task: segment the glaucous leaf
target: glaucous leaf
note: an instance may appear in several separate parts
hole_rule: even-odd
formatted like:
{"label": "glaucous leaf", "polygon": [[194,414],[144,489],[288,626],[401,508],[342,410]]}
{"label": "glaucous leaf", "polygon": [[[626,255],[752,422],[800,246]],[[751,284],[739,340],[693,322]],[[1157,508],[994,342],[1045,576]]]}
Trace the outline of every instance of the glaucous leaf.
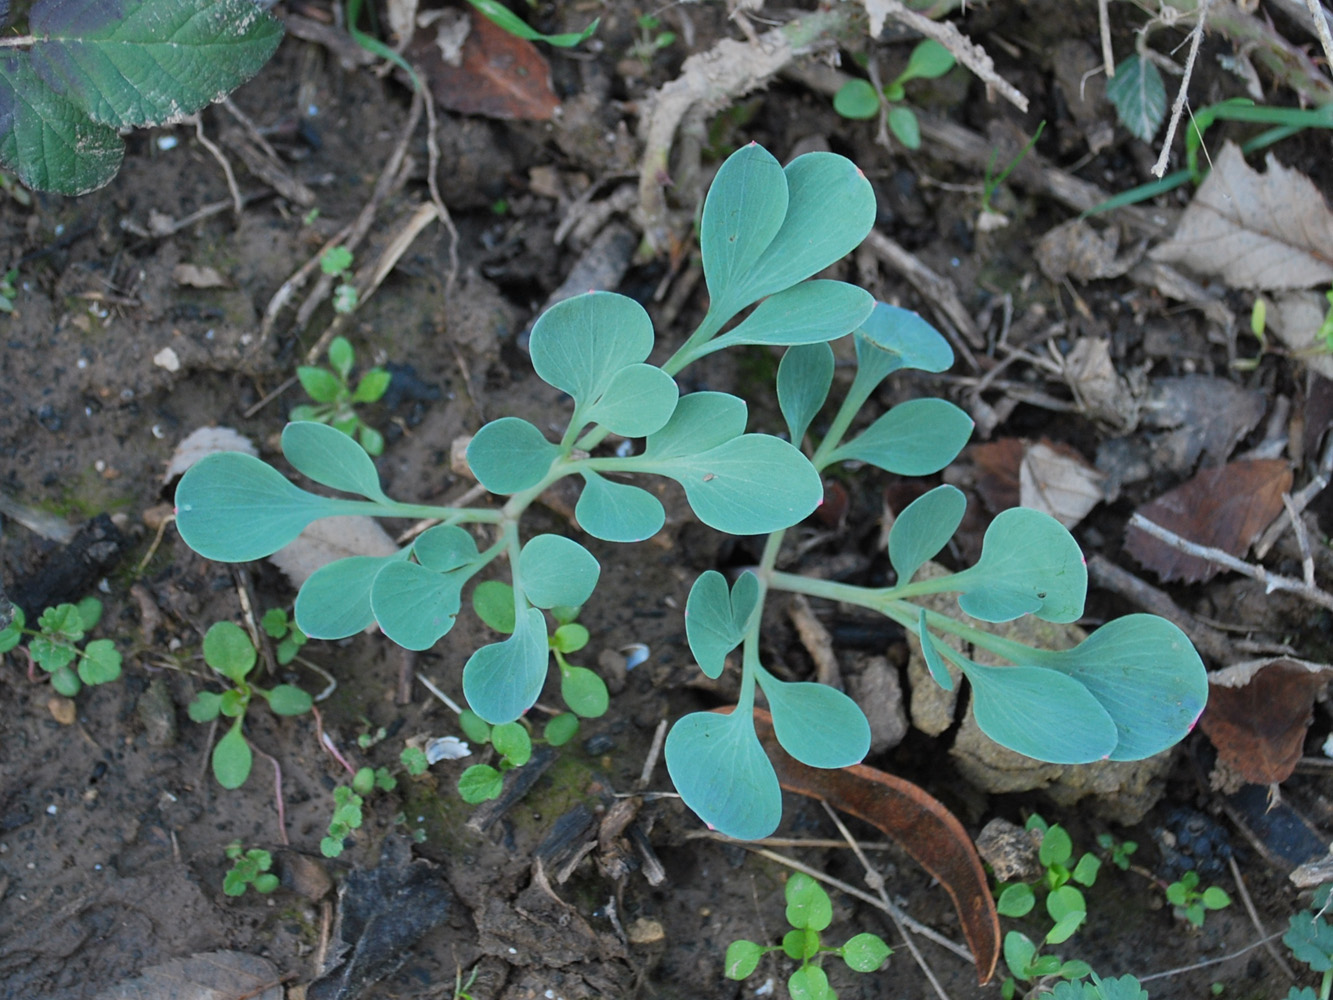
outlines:
{"label": "glaucous leaf", "polygon": [[826,342],[789,347],[779,365],[776,382],[779,406],[787,425],[791,442],[799,447],[810,424],[826,401],[832,382],[835,365],[833,352]]}
{"label": "glaucous leaf", "polygon": [[414,541],[412,551],[419,563],[426,568],[436,572],[448,572],[462,567],[478,559],[479,555],[475,541],[471,534],[458,525],[440,524],[423,531]]}
{"label": "glaucous leaf", "polygon": [[746,403],[738,397],[729,394],[714,392],[697,392],[681,397],[670,419],[664,427],[648,437],[643,457],[660,460],[692,455],[712,448],[738,437],[744,433],[748,414]]}
{"label": "glaucous leaf", "polygon": [[549,470],[552,462],[560,455],[560,448],[548,440],[532,423],[515,417],[506,417],[484,424],[467,447],[467,462],[478,481],[490,492],[500,494],[516,493],[538,484]]}
{"label": "glaucous leaf", "polygon": [[644,437],[662,428],[670,418],[679,397],[679,389],[674,379],[658,367],[642,363],[625,366],[613,374],[603,392],[582,414],[583,420],[601,425],[614,433],[627,437]]}
{"label": "glaucous leaf", "polygon": [[777,740],[792,757],[811,767],[838,768],[861,762],[869,750],[871,734],[869,724],[863,712],[849,696],[825,684],[806,682],[783,682],[764,672],[759,681],[768,701]]}
{"label": "glaucous leaf", "polygon": [[382,490],[374,463],[364,449],[347,435],[325,424],[307,421],[287,424],[282,433],[283,454],[295,469],[312,480],[334,489],[357,494],[384,503],[390,502]]}
{"label": "glaucous leaf", "polygon": [[517,618],[515,632],[504,642],[484,646],[475,651],[465,664],[463,675],[464,694],[471,708],[483,719],[493,725],[514,721],[535,703],[543,685],[547,669],[548,651],[546,627],[543,612],[529,607]]}
{"label": "glaucous leaf", "polygon": [[256,458],[237,452],[224,452],[206,456],[184,473],[176,492],[176,525],[187,545],[206,558],[222,562],[242,562],[267,557],[296,538],[307,525],[320,518],[349,513],[363,513],[362,502],[322,497],[298,488],[270,466]]}
{"label": "glaucous leaf", "polygon": [[958,604],[965,613],[988,622],[1006,622],[1027,613],[1054,623],[1072,623],[1082,616],[1087,587],[1087,572],[1081,551],[1069,531],[1048,514],[1022,507],[1002,511],[985,531],[981,556],[974,566],[951,577],[951,588],[961,591]]}
{"label": "glaucous leaf", "polygon": [[665,512],[661,503],[650,493],[639,487],[609,480],[590,470],[583,470],[581,474],[585,484],[575,508],[575,517],[581,527],[592,536],[605,541],[624,543],[642,541],[657,533],[665,523]]}
{"label": "glaucous leaf", "polygon": [[747,279],[752,269],[780,229],[788,207],[788,180],[779,163],[767,150],[753,142],[738,150],[726,159],[716,174],[705,199],[699,233],[705,279],[711,300],[721,299]]}
{"label": "glaucous leaf", "polygon": [[605,714],[609,706],[609,692],[603,680],[594,672],[586,668],[574,666],[563,672],[561,687],[561,694],[567,706],[578,716],[584,718],[598,718]]}
{"label": "glaucous leaf", "polygon": [[596,559],[580,544],[563,536],[544,534],[533,537],[522,548],[519,556],[516,576],[528,601],[536,607],[580,606],[591,596],[600,574],[600,567]]}
{"label": "glaucous leaf", "polygon": [[945,371],[954,364],[953,350],[943,336],[916,312],[878,302],[869,316],[855,333],[854,340],[858,368],[856,382],[858,386],[865,384],[867,393],[893,372],[906,368],[936,373]]}
{"label": "glaucous leaf", "polygon": [[866,462],[891,473],[907,476],[924,476],[940,471],[956,457],[971,435],[973,423],[964,411],[948,401],[932,398],[905,401],[882,415],[855,439],[838,447],[830,457],[830,462],[852,459]]}
{"label": "glaucous leaf", "polygon": [[666,738],[664,752],[670,777],[687,806],[714,829],[737,839],[758,839],[772,834],[781,819],[781,792],[776,773],[756,735],[750,713],[739,709],[729,713],[692,713],[677,721]]}
{"label": "glaucous leaf", "polygon": [[921,643],[923,656],[933,679],[946,691],[952,691],[954,687],[953,678],[944,661],[936,640],[928,628],[926,610],[921,608],[918,623],[918,633]]}
{"label": "glaucous leaf", "polygon": [[411,561],[392,561],[385,564],[375,576],[370,591],[370,602],[375,621],[387,637],[404,648],[417,651],[428,649],[452,629],[461,606],[461,590],[468,578],[466,572],[437,573]]}
{"label": "glaucous leaf", "polygon": [[202,647],[205,662],[216,671],[237,682],[242,682],[256,663],[257,653],[249,635],[241,628],[232,622],[223,621],[214,623],[207,631],[204,637]]}
{"label": "glaucous leaf", "polygon": [[233,790],[242,786],[248,778],[252,768],[253,754],[242,733],[242,718],[237,719],[215,746],[211,757],[212,769],[216,779],[221,786],[229,790]]}
{"label": "glaucous leaf", "polygon": [[644,362],[652,349],[654,337],[651,321],[642,306],[629,297],[609,292],[589,292],[557,303],[539,317],[530,334],[530,350],[533,367],[542,380],[574,397],[577,412],[597,402],[621,368]]}
{"label": "glaucous leaf", "polygon": [[381,568],[391,562],[406,560],[410,550],[405,549],[396,554],[382,557],[356,556],[336,560],[315,571],[300,588],[294,605],[294,617],[299,628],[310,638],[329,640],[345,638],[357,634],[375,622],[370,596],[372,584]]}
{"label": "glaucous leaf", "polygon": [[875,302],[870,293],[854,285],[832,280],[808,280],[766,297],[740,324],[708,343],[708,351],[749,344],[788,345],[822,343],[845,336],[869,316]]}
{"label": "glaucous leaf", "polygon": [[268,694],[269,707],[276,715],[293,716],[303,714],[310,711],[313,705],[313,700],[310,694],[298,687],[287,684],[281,684],[274,687]]}
{"label": "glaucous leaf", "polygon": [[955,487],[946,484],[935,488],[915,500],[899,513],[890,530],[887,548],[890,561],[897,575],[897,585],[907,584],[923,563],[932,558],[941,551],[956,531],[965,513],[966,497]]}
{"label": "glaucous leaf", "polygon": [[759,589],[757,576],[750,572],[743,572],[729,592],[725,577],[714,569],[700,575],[692,586],[687,599],[685,619],[688,644],[699,666],[708,677],[717,678],[722,672],[726,655],[738,645],[753,623],[753,617],[758,607]]}

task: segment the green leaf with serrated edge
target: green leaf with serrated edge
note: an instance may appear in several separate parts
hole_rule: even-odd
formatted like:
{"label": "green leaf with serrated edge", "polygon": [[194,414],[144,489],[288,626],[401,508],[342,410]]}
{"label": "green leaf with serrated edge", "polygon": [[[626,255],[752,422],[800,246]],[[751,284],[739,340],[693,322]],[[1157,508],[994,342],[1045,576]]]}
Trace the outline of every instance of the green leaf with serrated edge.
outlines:
{"label": "green leaf with serrated edge", "polygon": [[310,711],[313,705],[313,700],[310,694],[298,687],[287,684],[279,684],[267,693],[267,700],[270,708],[276,715],[291,716],[300,715]]}
{"label": "green leaf with serrated edge", "polygon": [[863,120],[872,118],[879,114],[881,106],[879,92],[867,80],[853,79],[844,84],[834,96],[833,108],[842,117],[853,120]]}
{"label": "green leaf with serrated edge", "polygon": [[1106,81],[1106,96],[1115,108],[1119,119],[1130,133],[1145,142],[1151,142],[1164,120],[1167,106],[1166,88],[1161,74],[1155,64],[1136,53],[1123,61],[1116,67],[1114,76]]}
{"label": "green leaf with serrated edge", "polygon": [[466,530],[456,525],[442,525],[429,528],[416,538],[413,544],[412,551],[419,563],[426,568],[436,572],[448,572],[462,567],[477,560],[479,556],[475,540]]}
{"label": "green leaf with serrated edge", "polygon": [[1015,918],[1020,918],[1031,912],[1035,905],[1035,896],[1031,887],[1023,882],[1005,888],[1000,894],[996,903],[996,909],[1000,916]]}
{"label": "green leaf with serrated edge", "polygon": [[784,889],[787,922],[794,928],[821,931],[827,928],[832,920],[831,901],[826,891],[810,876],[797,872],[790,877]]}
{"label": "green leaf with serrated edge", "polygon": [[727,713],[692,713],[675,722],[665,742],[664,754],[671,779],[686,805],[711,827],[733,838],[749,840],[766,837],[775,830],[781,818],[781,791],[776,774],[755,732],[750,710]]}
{"label": "green leaf with serrated edge", "polygon": [[547,474],[553,461],[561,455],[559,447],[547,440],[534,425],[517,417],[504,417],[486,424],[477,433],[469,444],[466,452],[468,464],[478,481],[490,492],[500,494],[516,493],[534,486]]}
{"label": "green leaf with serrated edge", "polygon": [[897,82],[902,83],[915,79],[935,79],[949,72],[955,64],[954,56],[944,45],[933,39],[925,39],[913,49],[907,66],[901,75],[897,78]]}
{"label": "green leaf with serrated edge", "polygon": [[202,646],[205,662],[216,671],[237,682],[243,681],[255,664],[257,655],[256,650],[248,634],[234,623],[224,621],[213,624],[206,632]]}
{"label": "green leaf with serrated edge", "polygon": [[811,767],[838,768],[861,762],[869,751],[871,732],[866,716],[851,698],[828,685],[809,682],[783,682],[765,672],[760,674],[760,684],[768,701],[777,741],[792,757]]}
{"label": "green leaf with serrated edge", "polygon": [[114,128],[92,122],[76,103],[50,89],[34,70],[25,53],[0,56],[0,163],[14,170],[24,184],[31,188],[75,197],[106,185],[115,176],[123,159],[124,145]]}
{"label": "green leaf with serrated edge", "polygon": [[398,553],[382,557],[356,556],[339,559],[316,570],[300,588],[294,605],[294,617],[302,632],[310,638],[329,640],[346,638],[357,634],[376,622],[371,605],[371,589],[377,573],[388,563],[405,561],[411,552],[408,548]]}
{"label": "green leaf with serrated edge", "polygon": [[496,750],[514,766],[522,766],[531,758],[532,746],[530,737],[525,727],[516,721],[496,725],[491,732],[491,741]]}
{"label": "green leaf with serrated edge", "polygon": [[1133,975],[1126,975],[1116,978],[1099,978],[1094,972],[1093,979],[1097,988],[1100,1000],[1149,1000],[1149,993],[1141,987],[1141,983]]}
{"label": "green leaf with serrated edge", "polygon": [[740,345],[796,345],[828,342],[850,333],[869,316],[876,302],[870,293],[854,285],[832,280],[809,280],[775,293],[762,301],[740,324],[708,343],[707,350],[712,351]]}
{"label": "green leaf with serrated edge", "polygon": [[735,535],[764,534],[792,526],[814,511],[823,500],[823,484],[817,471],[797,448],[775,437],[761,434],[746,434],[703,452],[663,461],[647,455],[639,456],[641,471],[668,476],[681,484],[692,509],[702,522],[720,531]]}
{"label": "green leaf with serrated edge", "polygon": [[921,144],[920,124],[914,111],[910,108],[903,105],[894,105],[890,109],[886,118],[888,128],[897,139],[909,150],[916,150],[920,148]]}
{"label": "green leaf with serrated edge", "polygon": [[473,610],[486,625],[497,632],[509,634],[514,631],[515,616],[513,588],[507,583],[497,580],[488,580],[477,584],[472,593],[472,602]]}
{"label": "green leaf with serrated edge", "polygon": [[375,576],[370,591],[370,602],[375,621],[387,637],[404,648],[418,651],[428,649],[452,629],[461,607],[461,589],[470,577],[466,572],[437,573],[411,562],[393,561],[385,564]]}
{"label": "green leaf with serrated edge", "polygon": [[28,649],[31,656],[44,671],[51,672],[64,668],[74,660],[76,654],[73,647],[63,642],[53,641],[45,636],[36,636],[29,642]]}
{"label": "green leaf with serrated edge", "polygon": [[834,450],[828,461],[860,460],[897,475],[922,476],[937,472],[950,464],[970,438],[973,422],[963,410],[948,401],[932,398],[905,401],[882,415],[857,437]]}
{"label": "green leaf with serrated edge", "polygon": [[497,798],[503,790],[503,778],[499,771],[489,765],[479,764],[470,766],[460,775],[458,786],[460,797],[469,804],[477,804]]}
{"label": "green leaf with serrated edge", "polygon": [[199,723],[209,722],[217,718],[220,712],[221,702],[221,696],[213,692],[199,692],[187,707],[187,714],[192,721]]}
{"label": "green leaf with serrated edge", "polygon": [[373,403],[381,399],[391,384],[392,376],[387,370],[380,368],[373,368],[366,372],[359,381],[352,397],[353,403]]}
{"label": "green leaf with serrated edge", "polygon": [[1087,570],[1080,549],[1070,533],[1056,519],[1042,512],[1022,507],[1002,511],[988,527],[983,538],[982,554],[974,566],[950,577],[950,589],[961,591],[958,604],[965,613],[987,622],[1005,622],[1029,613],[1048,622],[1072,623],[1082,616],[1087,587]]}
{"label": "green leaf with serrated edge", "polygon": [[1030,938],[1020,932],[1010,931],[1005,936],[1003,943],[1003,955],[1009,971],[1015,978],[1025,981],[1030,980],[1030,966],[1036,951],[1036,946]]}
{"label": "green leaf with serrated edge", "polygon": [[744,433],[748,415],[745,401],[730,394],[711,392],[698,392],[681,397],[671,418],[661,430],[648,436],[643,457],[655,460],[663,460],[687,456],[708,450],[738,437]]}
{"label": "green leaf with serrated edge", "polygon": [[[314,366],[298,366],[297,371],[298,380],[308,395],[317,403],[333,403],[343,390],[343,385],[334,374],[326,369]],[[293,410],[293,420],[297,419]]]}
{"label": "green leaf with serrated edge", "polygon": [[706,285],[712,300],[720,299],[748,279],[753,268],[781,228],[788,206],[788,180],[777,160],[761,146],[751,143],[729,156],[718,170],[705,198],[699,230],[700,246]]}
{"label": "green leaf with serrated edge", "polygon": [[788,992],[792,1000],[833,1000],[834,995],[828,983],[827,975],[821,967],[814,965],[805,965],[793,972],[788,980]]}
{"label": "green leaf with serrated edge", "polygon": [[293,485],[285,477],[259,459],[236,451],[208,455],[186,471],[176,490],[176,525],[183,539],[195,551],[209,559],[222,562],[244,562],[266,557],[294,540],[308,524],[321,518],[351,513],[364,513],[363,502],[317,496]]}
{"label": "green leaf with serrated edge", "polygon": [[1061,651],[1037,650],[1024,654],[1024,661],[1061,672],[1079,682],[1102,706],[1116,724],[1118,742],[1110,757],[1114,760],[1136,760],[1152,756],[1177,743],[1191,730],[1206,705],[1208,685],[1205,667],[1186,635],[1175,625],[1155,615],[1133,614],[1111,620],[1073,649]]}
{"label": "green leaf with serrated edge", "polygon": [[864,386],[865,396],[885,378],[897,370],[908,368],[936,373],[945,371],[953,365],[954,354],[946,339],[930,324],[915,312],[878,302],[871,314],[854,334],[854,342],[857,361],[856,386]]}
{"label": "green leaf with serrated edge", "polygon": [[211,758],[213,774],[221,786],[232,791],[242,786],[248,778],[252,768],[253,754],[242,733],[242,719],[238,718],[215,746]]}
{"label": "green leaf with serrated edge", "polygon": [[115,647],[114,642],[108,639],[98,639],[87,644],[77,666],[77,673],[84,684],[95,685],[112,682],[121,677],[122,655]]}
{"label": "green leaf with serrated edge", "polygon": [[562,713],[553,717],[548,721],[543,730],[543,736],[549,745],[555,747],[563,746],[575,737],[579,729],[579,720],[577,716],[571,713]]}
{"label": "green leaf with serrated edge", "polygon": [[726,656],[739,644],[751,625],[758,606],[759,588],[757,576],[748,571],[742,574],[730,590],[722,574],[712,569],[700,575],[692,586],[687,599],[685,619],[688,644],[699,666],[708,677],[717,678],[721,674]]}
{"label": "green leaf with serrated edge", "polygon": [[600,677],[589,669],[575,666],[563,673],[561,685],[562,698],[571,710],[582,718],[598,718],[605,714],[609,705],[609,695],[607,687]]}
{"label": "green leaf with serrated edge", "polygon": [[600,565],[588,550],[572,539],[550,534],[534,536],[521,548],[515,579],[521,581],[523,591],[529,602],[536,607],[549,608],[562,605],[577,606],[586,602],[593,592],[600,574]]}
{"label": "green leaf with serrated edge", "polygon": [[899,513],[890,529],[887,549],[891,564],[896,572],[898,585],[907,584],[923,564],[941,551],[960,525],[966,509],[966,497],[959,489],[947,484],[933,489],[911,503]]}
{"label": "green leaf with serrated edge", "polygon": [[381,489],[378,473],[369,455],[355,440],[326,424],[307,421],[286,424],[281,439],[284,456],[297,471],[318,483],[341,491],[354,493],[382,503],[390,502]]}
{"label": "green leaf with serrated edge", "polygon": [[76,642],[83,638],[84,632],[83,618],[77,606],[71,603],[62,603],[54,607],[47,608],[38,618],[38,628],[53,640],[64,640],[70,642]]}
{"label": "green leaf with serrated edge", "polygon": [[529,346],[533,368],[543,380],[573,397],[580,414],[603,395],[620,369],[643,362],[652,350],[654,337],[651,321],[642,306],[628,297],[613,292],[589,292],[557,303],[539,317],[530,334]]}
{"label": "green leaf with serrated edge", "polygon": [[218,100],[257,73],[277,48],[283,33],[282,23],[246,0],[125,0],[122,4],[36,0],[30,11],[30,31],[39,39],[29,51],[35,70],[50,86],[82,107],[94,121],[120,128],[159,124],[179,120]]}
{"label": "green leaf with serrated edge", "polygon": [[646,364],[633,364],[620,369],[610,379],[600,397],[581,414],[585,421],[598,424],[617,434],[627,437],[643,437],[662,428],[670,418],[679,397],[679,388],[675,380],[660,368]]}
{"label": "green leaf with serrated edge", "polygon": [[835,365],[833,350],[825,343],[792,346],[786,351],[779,365],[776,382],[779,406],[787,425],[791,442],[799,447],[810,424],[826,401],[832,382]]}
{"label": "green leaf with serrated edge", "polygon": [[1333,926],[1324,919],[1307,910],[1289,917],[1289,928],[1281,940],[1294,957],[1311,968],[1315,972],[1326,972],[1333,968]]}
{"label": "green leaf with serrated edge", "polygon": [[528,607],[516,620],[516,627],[512,636],[503,642],[484,646],[474,652],[465,664],[463,675],[463,690],[468,703],[477,714],[493,725],[515,720],[535,703],[544,682],[549,654],[545,621],[542,611]]}
{"label": "green leaf with serrated edge", "polygon": [[582,470],[581,474],[585,484],[575,508],[575,517],[580,527],[593,537],[606,541],[625,543],[642,541],[657,533],[665,523],[665,511],[660,501],[650,493],[639,487],[609,480],[590,470]]}
{"label": "green leaf with serrated edge", "polygon": [[1023,666],[995,667],[981,665],[954,654],[973,688],[972,709],[979,728],[995,742],[1032,758],[1059,764],[1089,763],[1109,757],[1117,743],[1115,722],[1082,684],[1054,671]]}
{"label": "green leaf with serrated edge", "polygon": [[879,936],[872,933],[864,932],[853,936],[841,948],[843,960],[854,972],[869,973],[877,971],[888,957],[892,955],[892,950]]}
{"label": "green leaf with serrated edge", "polygon": [[475,9],[508,33],[528,41],[541,41],[556,47],[566,48],[576,46],[591,36],[597,29],[600,19],[595,19],[581,32],[550,35],[535,31],[511,11],[496,0],[467,0]]}
{"label": "green leaf with serrated edge", "polygon": [[724,974],[726,978],[737,981],[743,980],[753,973],[764,953],[764,949],[756,943],[746,940],[736,940],[729,945],[726,951],[724,962]]}

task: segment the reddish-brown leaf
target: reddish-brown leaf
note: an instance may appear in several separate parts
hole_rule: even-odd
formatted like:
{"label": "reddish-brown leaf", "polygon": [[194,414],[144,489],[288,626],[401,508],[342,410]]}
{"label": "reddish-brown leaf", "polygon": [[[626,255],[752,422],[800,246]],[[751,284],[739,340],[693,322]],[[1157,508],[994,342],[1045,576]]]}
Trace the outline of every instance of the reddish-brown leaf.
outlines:
{"label": "reddish-brown leaf", "polygon": [[549,64],[531,42],[515,37],[474,11],[470,11],[471,28],[462,47],[461,62],[457,66],[446,63],[436,44],[433,30],[420,31],[406,53],[408,61],[418,66],[429,79],[431,91],[440,107],[465,114],[476,114],[499,119],[546,121],[552,118],[559,102],[551,87]]}
{"label": "reddish-brown leaf", "polygon": [[[1189,541],[1224,551],[1239,558],[1243,557],[1256,537],[1282,510],[1281,495],[1291,487],[1293,475],[1285,460],[1241,460],[1220,467],[1205,469],[1179,487],[1140,507],[1136,513]],[[1126,549],[1144,566],[1154,571],[1164,580],[1203,581],[1216,575],[1222,569],[1210,561],[1181,552],[1133,526],[1126,532]]]}
{"label": "reddish-brown leaf", "polygon": [[808,767],[791,758],[777,743],[769,714],[761,709],[754,710],[756,731],[778,774],[780,785],[789,791],[827,802],[832,807],[870,823],[901,845],[912,858],[941,883],[954,902],[964,934],[973,953],[980,982],[986,984],[994,974],[1001,951],[1001,936],[997,915],[981,860],[963,826],[943,805],[914,784],[862,764],[831,770]]}
{"label": "reddish-brown leaf", "polygon": [[1288,659],[1243,663],[1211,675],[1208,702],[1199,724],[1218,750],[1219,762],[1245,780],[1259,784],[1279,783],[1289,777],[1301,755],[1316,695],[1328,683],[1330,668]]}
{"label": "reddish-brown leaf", "polygon": [[1020,489],[1019,472],[1025,449],[1024,442],[1019,438],[1004,438],[990,442],[971,446],[966,450],[976,469],[976,490],[993,514],[1020,505]]}

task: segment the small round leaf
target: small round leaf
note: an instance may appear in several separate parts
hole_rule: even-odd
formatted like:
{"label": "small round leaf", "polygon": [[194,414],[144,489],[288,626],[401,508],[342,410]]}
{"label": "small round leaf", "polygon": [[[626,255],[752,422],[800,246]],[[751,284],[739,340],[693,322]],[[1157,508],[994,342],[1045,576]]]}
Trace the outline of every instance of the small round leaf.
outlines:
{"label": "small round leaf", "polygon": [[233,622],[216,622],[206,632],[203,643],[203,653],[205,661],[213,669],[236,682],[242,682],[256,663],[256,650],[248,634]]}

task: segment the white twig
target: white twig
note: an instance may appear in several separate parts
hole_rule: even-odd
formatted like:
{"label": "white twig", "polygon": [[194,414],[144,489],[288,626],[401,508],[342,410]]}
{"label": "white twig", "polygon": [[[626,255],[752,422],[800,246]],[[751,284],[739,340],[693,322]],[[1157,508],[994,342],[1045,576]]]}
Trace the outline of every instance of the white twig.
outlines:
{"label": "white twig", "polygon": [[1320,41],[1327,61],[1331,70],[1333,70],[1333,35],[1330,31],[1328,20],[1323,9],[1320,0],[1306,0],[1306,5],[1311,15],[1317,35]]}
{"label": "white twig", "polygon": [[1190,47],[1180,86],[1175,101],[1160,155],[1152,170],[1153,175],[1160,178],[1165,174],[1175,133],[1182,115],[1197,53],[1202,40],[1207,14],[1212,0],[1200,0],[1197,10],[1197,22],[1190,35]]}
{"label": "white twig", "polygon": [[[1115,66],[1109,19],[1109,0],[1098,0],[1099,30],[1103,62],[1108,79],[1114,78],[1115,72]],[[1311,2],[1318,2],[1318,0],[1311,0]]]}
{"label": "white twig", "polygon": [[414,675],[428,690],[432,694],[441,701],[457,715],[461,715],[463,709],[427,677],[419,673]]}

